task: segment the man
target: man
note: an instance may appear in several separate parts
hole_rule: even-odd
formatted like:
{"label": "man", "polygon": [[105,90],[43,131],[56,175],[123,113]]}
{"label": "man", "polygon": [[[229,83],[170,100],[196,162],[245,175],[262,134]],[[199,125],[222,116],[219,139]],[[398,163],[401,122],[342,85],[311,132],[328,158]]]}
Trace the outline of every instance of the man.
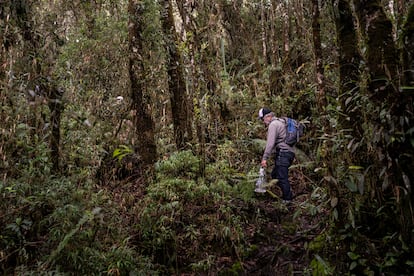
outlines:
{"label": "man", "polygon": [[261,119],[268,129],[266,147],[261,162],[261,166],[265,168],[267,167],[267,161],[271,155],[275,152],[275,160],[274,167],[271,174],[272,179],[278,179],[278,185],[282,191],[282,198],[285,203],[290,202],[293,197],[290,184],[288,177],[289,168],[294,160],[295,155],[293,147],[292,147],[285,143],[286,131],[286,124],[284,119],[277,118],[271,110],[267,108],[261,108],[259,111],[259,119]]}

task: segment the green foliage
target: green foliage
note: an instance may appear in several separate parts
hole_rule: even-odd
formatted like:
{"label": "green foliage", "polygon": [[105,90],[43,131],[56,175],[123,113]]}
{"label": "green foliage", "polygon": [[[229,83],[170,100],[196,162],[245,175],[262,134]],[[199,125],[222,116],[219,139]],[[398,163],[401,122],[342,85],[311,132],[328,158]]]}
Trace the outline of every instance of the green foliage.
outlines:
{"label": "green foliage", "polygon": [[119,162],[121,162],[124,157],[133,153],[133,150],[129,148],[130,147],[123,145],[121,145],[113,151],[112,157],[118,159]]}
{"label": "green foliage", "polygon": [[[0,211],[0,267],[5,274],[32,275],[46,274],[115,275],[142,274],[216,274],[222,268],[224,275],[246,274],[247,259],[263,253],[263,245],[282,243],[283,235],[294,235],[301,223],[314,223],[317,234],[296,233],[304,238],[308,256],[300,259],[313,275],[330,275],[347,273],[351,275],[404,274],[413,270],[412,251],[412,195],[410,191],[413,141],[412,108],[388,99],[378,104],[367,89],[369,78],[362,69],[362,81],[355,90],[338,95],[337,49],[331,39],[333,31],[331,5],[322,5],[322,32],[327,105],[321,114],[315,107],[316,86],[310,38],[300,30],[307,30],[310,25],[307,7],[289,10],[266,1],[246,1],[239,7],[231,2],[203,1],[185,7],[188,17],[177,21],[184,59],[186,95],[196,104],[191,115],[200,141],[192,141],[192,147],[204,150],[202,158],[193,151],[173,152],[173,129],[165,67],[165,49],[159,19],[160,3],[151,0],[139,1],[144,8],[142,41],[146,100],[156,118],[158,153],[165,158],[156,164],[158,178],[147,187],[142,187],[142,177],[128,179],[128,183],[109,179],[100,187],[94,176],[104,154],[120,161],[130,155],[137,139],[129,99],[129,49],[127,1],[103,1],[38,1],[31,6],[33,13],[23,20],[29,28],[25,34],[16,11],[9,14],[10,5],[3,11],[10,20],[2,21],[5,34],[1,49],[0,110],[1,127],[0,146]],[[305,143],[301,144],[291,176],[295,190],[305,186],[294,207],[281,206],[279,199],[256,198],[253,189],[264,144],[265,128],[256,120],[257,108],[267,105],[279,115],[286,115],[301,119],[311,117],[312,121]],[[44,90],[33,96],[38,77],[48,79],[64,90],[60,148],[61,175],[51,175],[50,140],[50,112]],[[410,104],[409,85],[400,86],[399,101]],[[281,42],[274,30],[291,29],[289,40]],[[281,244],[277,262],[288,254],[287,245]],[[204,160],[207,165],[202,178],[200,171]],[[40,49],[25,49],[32,42]],[[280,11],[286,12],[286,17],[277,16]],[[38,41],[26,41],[30,35]],[[273,255],[268,266],[275,265]]]}
{"label": "green foliage", "polygon": [[[223,179],[207,184],[195,176],[198,170],[198,160],[190,151],[171,154],[169,159],[159,162],[157,169],[159,180],[148,187],[146,196],[140,203],[139,224],[135,225],[140,235],[139,242],[145,252],[149,252],[152,256],[167,267],[177,264],[184,265],[183,260],[193,260],[189,267],[195,271],[204,272],[209,271],[217,254],[224,254],[232,251],[243,252],[243,231],[242,220],[233,208],[231,201],[234,189]],[[203,252],[212,252],[206,260]]]}
{"label": "green foliage", "polygon": [[[119,225],[118,219],[116,215],[116,207],[108,203],[106,195],[103,191],[93,192],[90,181],[80,178],[43,178],[42,182],[33,181],[29,182],[21,181],[0,181],[0,208],[5,211],[0,218],[1,222],[5,227],[0,230],[0,239],[2,262],[2,266],[7,269],[7,263],[16,263],[16,271],[34,274],[52,272],[69,272],[81,274],[116,273],[124,274],[133,271],[151,271],[152,266],[150,261],[136,254]],[[124,243],[120,244],[119,241],[125,239]],[[84,185],[78,185],[78,181]]]}
{"label": "green foliage", "polygon": [[[77,172],[79,167],[88,168],[83,170],[93,174],[94,169],[100,165],[100,159],[111,149],[120,144],[130,144],[130,136],[133,131],[131,119],[128,113],[129,106],[128,81],[128,25],[127,1],[121,1],[109,4],[110,1],[105,1],[100,4],[83,3],[76,19],[71,19],[70,26],[65,33],[65,42],[60,49],[56,62],[54,73],[59,86],[65,90],[64,97],[65,111],[62,115],[61,129],[63,150],[63,163],[69,174]],[[85,14],[92,8],[99,8],[91,14]],[[116,99],[120,96],[122,100]]]}
{"label": "green foliage", "polygon": [[228,252],[241,246],[242,232],[239,218],[228,205],[229,197],[216,187],[209,187],[202,183],[191,180],[175,179],[166,179],[152,185],[148,189],[148,193],[140,216],[138,228],[141,236],[140,242],[144,248],[159,258],[158,254],[168,256],[168,260],[161,261],[167,266],[180,262],[180,258],[199,260],[202,256],[201,252],[205,252],[210,247],[220,247],[222,253]]}
{"label": "green foliage", "polygon": [[160,178],[173,177],[182,177],[190,179],[196,179],[199,168],[200,161],[192,152],[188,150],[188,151],[175,152],[171,154],[171,156],[166,160],[157,163],[156,168]]}
{"label": "green foliage", "polygon": [[[127,14],[123,12],[121,18],[115,18],[104,12],[99,12],[94,15],[95,23],[91,27],[90,21],[86,19],[80,22],[80,28],[69,33],[67,40],[58,59],[58,69],[57,74],[62,81],[62,85],[71,89],[71,85],[75,83],[78,89],[75,93],[84,100],[88,100],[84,97],[93,96],[87,91],[101,91],[105,94],[99,96],[108,99],[108,97],[117,95],[115,89],[126,85],[124,78],[126,73],[124,68],[127,63],[127,31],[126,27],[127,21]],[[95,95],[95,100],[99,95]]]}
{"label": "green foliage", "polygon": [[91,221],[95,218],[96,215],[99,215],[100,211],[101,211],[100,208],[96,208],[90,212],[86,212],[84,216],[81,218],[77,224],[74,229],[73,229],[67,234],[65,236],[56,249],[52,252],[47,261],[46,264],[48,264],[54,260],[62,251],[68,244],[72,238],[76,233],[80,231],[81,227],[82,227],[87,223]]}
{"label": "green foliage", "polygon": [[334,268],[327,262],[318,255],[315,255],[314,259],[311,261],[312,275],[317,276],[321,275],[323,276],[334,275]]}

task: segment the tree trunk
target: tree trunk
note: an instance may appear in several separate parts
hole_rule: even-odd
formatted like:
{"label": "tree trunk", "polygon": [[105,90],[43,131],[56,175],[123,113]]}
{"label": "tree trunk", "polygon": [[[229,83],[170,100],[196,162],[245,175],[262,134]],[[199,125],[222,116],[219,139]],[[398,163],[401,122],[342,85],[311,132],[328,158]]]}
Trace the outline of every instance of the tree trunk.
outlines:
{"label": "tree trunk", "polygon": [[186,86],[183,72],[183,68],[181,55],[177,46],[178,42],[178,38],[176,32],[173,13],[172,4],[170,0],[164,0],[164,5],[162,13],[162,25],[165,36],[168,58],[167,66],[168,68],[168,84],[171,96],[171,104],[175,138],[177,149],[184,149],[188,147],[188,142],[192,141],[192,133],[188,98],[186,94]]}
{"label": "tree trunk", "polygon": [[[15,16],[16,23],[20,31],[23,42],[23,51],[21,59],[22,69],[26,74],[21,74],[26,77],[28,82],[35,92],[40,91],[39,89],[35,89],[36,86],[40,87],[42,83],[37,83],[40,78],[41,69],[40,66],[40,62],[41,58],[39,58],[37,50],[41,48],[38,44],[39,38],[33,27],[32,13],[33,7],[32,8],[33,3],[29,1],[18,0],[11,6],[12,12]],[[36,101],[36,99],[43,95],[33,95],[28,95],[30,111],[27,117],[27,122],[30,127],[30,142],[34,147],[37,143],[37,139],[36,136],[38,135],[37,131],[41,126],[39,128],[40,121],[38,115],[39,114],[38,107],[42,105],[42,101]],[[41,92],[45,92],[42,89]]]}
{"label": "tree trunk", "polygon": [[[405,243],[413,244],[412,230],[413,220],[411,183],[414,181],[412,169],[414,165],[413,158],[414,154],[411,133],[413,118],[412,96],[407,93],[401,93],[399,85],[399,60],[395,44],[393,40],[393,28],[392,23],[387,17],[379,0],[354,0],[362,34],[365,36],[367,48],[366,55],[366,61],[369,72],[368,92],[374,104],[380,107],[377,114],[372,114],[373,132],[377,134],[376,141],[373,141],[374,150],[377,154],[372,161],[376,166],[376,172],[386,170],[373,185],[377,202],[381,202],[384,198],[388,200],[395,200],[395,211],[388,216],[386,223],[397,225]],[[412,31],[406,39],[408,42],[412,36]]]}
{"label": "tree trunk", "polygon": [[[191,89],[195,98],[197,99],[194,104],[194,118],[198,143],[198,155],[200,158],[200,175],[204,176],[206,165],[206,143],[207,123],[204,119],[208,116],[208,114],[204,107],[203,97],[208,90],[208,88],[215,89],[216,85],[213,77],[209,71],[205,71],[205,68],[209,68],[209,64],[207,59],[203,59],[205,55],[201,47],[203,39],[200,35],[192,14],[193,9],[199,8],[200,2],[194,4],[190,1],[184,1],[177,4],[184,23],[186,33],[190,32],[193,34],[193,38],[189,43],[189,59],[191,60],[190,75],[192,76]],[[203,13],[200,10],[198,13],[201,17],[200,22],[202,22]],[[199,80],[205,79],[204,83]]]}
{"label": "tree trunk", "polygon": [[270,23],[269,48],[270,46],[269,52],[271,65],[275,68],[279,62],[280,60],[280,43],[278,39],[277,38],[276,21],[277,15],[277,4],[278,4],[276,0],[272,0],[271,3],[270,20],[269,18]]}
{"label": "tree trunk", "polygon": [[303,7],[304,9],[302,0],[295,0],[294,3],[295,8],[294,9],[294,13],[296,26],[296,30],[297,36],[299,39],[303,39],[305,35],[304,32],[305,28],[306,29]]}
{"label": "tree trunk", "polygon": [[[392,33],[393,27],[391,22],[386,15],[384,9],[381,5],[380,0],[354,0],[355,9],[357,14],[362,35],[365,39],[366,47],[366,54],[365,58],[369,76],[368,85],[368,93],[371,97],[373,104],[379,106],[380,110],[376,113],[371,112],[371,120],[374,125],[374,132],[379,133],[382,137],[375,144],[379,153],[377,158],[380,165],[389,170],[383,181],[397,186],[396,172],[395,159],[399,152],[402,152],[394,147],[398,147],[398,141],[393,142],[389,141],[390,137],[394,137],[398,136],[400,121],[399,116],[405,112],[401,98],[401,93],[398,93],[398,65],[399,61]],[[381,118],[379,112],[389,112],[389,119]]]}
{"label": "tree trunk", "polygon": [[9,3],[0,5],[0,84],[1,92],[0,96],[2,96],[1,101],[5,100],[4,99],[3,97],[4,85],[6,78],[6,73],[5,73],[7,65],[6,53],[8,49],[9,42],[8,41],[8,35],[5,30],[8,30],[8,23],[10,16],[10,15],[6,9],[7,8],[8,10],[8,4]]}
{"label": "tree trunk", "polygon": [[58,88],[54,85],[50,84],[48,88],[49,93],[48,94],[48,104],[50,112],[50,118],[51,132],[50,143],[52,166],[52,173],[56,174],[60,174],[60,130],[61,116],[64,109],[64,106],[62,102],[62,99],[64,91]]}
{"label": "tree trunk", "polygon": [[412,142],[414,139],[414,135],[411,131],[414,119],[413,104],[414,80],[414,2],[409,9],[403,29],[402,39],[403,43],[403,69],[404,75],[402,93],[403,95],[402,108],[405,104],[406,117],[409,121],[405,127],[404,131],[405,135],[401,148],[409,154],[401,154],[399,163],[401,167],[401,170],[406,176],[405,186],[409,186],[408,193],[408,199],[401,204],[401,208],[403,211],[403,218],[409,247],[414,249],[414,238],[410,232],[414,227],[414,215],[412,209],[414,201],[413,182],[414,184],[414,148]]}
{"label": "tree trunk", "polygon": [[361,73],[359,69],[362,58],[360,54],[359,54],[357,34],[354,25],[354,20],[349,0],[332,0],[335,13],[335,23],[337,35],[337,39],[339,54],[339,93],[341,100],[341,105],[343,113],[347,116],[340,122],[344,128],[353,130],[353,137],[360,139],[364,134],[360,124],[355,124],[355,118],[362,118],[362,110],[355,106],[359,103],[355,103],[353,99],[357,99],[359,97],[355,97],[360,93],[359,86]]}
{"label": "tree trunk", "polygon": [[[58,44],[59,41],[52,40],[50,44],[44,42],[36,27],[35,21],[33,13],[36,11],[35,2],[31,1],[23,1],[19,0],[12,4],[9,11],[11,16],[15,15],[16,22],[21,32],[23,41],[23,56],[21,64],[25,64],[22,69],[27,77],[28,86],[32,89],[28,94],[30,110],[29,118],[28,122],[31,127],[31,137],[34,148],[38,142],[37,136],[44,133],[41,130],[45,128],[44,114],[39,114],[42,110],[45,100],[48,104],[50,115],[49,119],[50,121],[51,131],[49,140],[50,154],[50,159],[52,163],[52,174],[60,174],[60,127],[61,115],[64,108],[62,101],[63,91],[57,88],[51,76],[52,75],[51,68],[56,58],[56,52],[51,44],[54,43]],[[50,63],[49,65],[44,57],[46,52]],[[56,35],[52,37],[60,40]]]}
{"label": "tree trunk", "polygon": [[403,29],[404,20],[404,16],[406,12],[406,7],[408,4],[404,3],[407,1],[405,0],[396,0],[395,7],[396,5],[396,14],[395,18],[397,26],[398,31],[399,30]]}
{"label": "tree trunk", "polygon": [[[332,4],[335,17],[335,23],[339,57],[338,63],[339,65],[339,92],[342,110],[345,116],[341,118],[341,127],[352,130],[352,138],[359,142],[364,134],[361,128],[361,124],[358,119],[362,117],[362,110],[356,107],[358,104],[359,94],[360,72],[359,68],[362,58],[359,53],[357,35],[354,25],[354,18],[348,0],[332,0]],[[350,196],[346,196],[348,191],[344,191],[341,185],[332,185],[334,189],[334,193],[339,202],[336,206],[338,213],[338,221],[337,225],[338,229],[343,229],[348,219],[346,215],[348,204],[350,200]],[[357,155],[353,161],[357,164],[361,164]]]}
{"label": "tree trunk", "polygon": [[397,75],[398,57],[392,33],[393,29],[392,22],[388,19],[382,6],[379,0],[355,0],[354,2],[356,11],[360,25],[361,31],[366,40],[367,49],[366,60],[370,76],[369,87],[369,91],[372,95],[374,100],[378,103],[384,102],[384,99],[391,102],[397,98],[397,83],[396,79]]}
{"label": "tree trunk", "polygon": [[271,70],[269,76],[269,96],[274,97],[282,92],[283,90],[284,83],[282,66],[280,65],[281,59],[280,55],[281,49],[281,40],[279,36],[278,38],[277,25],[276,18],[278,18],[277,13],[278,15],[277,7],[279,3],[275,0],[271,0],[270,21],[270,27],[269,44],[270,48],[269,51],[269,58],[271,65]]}
{"label": "tree trunk", "polygon": [[320,21],[320,14],[319,9],[318,0],[312,0],[312,8],[313,12],[312,17],[312,27],[313,39],[314,53],[316,73],[317,90],[316,95],[317,103],[320,114],[325,114],[326,99],[325,96],[325,82],[323,61],[321,41]]}
{"label": "tree trunk", "polygon": [[137,152],[143,163],[143,169],[152,175],[154,174],[154,166],[156,159],[156,147],[154,135],[154,123],[151,116],[149,106],[149,96],[144,94],[145,80],[145,72],[143,56],[143,45],[142,36],[144,29],[144,15],[145,5],[142,1],[134,0],[129,0],[129,4],[128,9],[130,18],[129,25],[129,51],[130,55],[129,64],[129,74],[131,86],[132,109],[135,113],[135,121],[134,121],[137,138]]}
{"label": "tree trunk", "polygon": [[290,49],[291,48],[290,43],[290,33],[291,25],[290,21],[289,4],[285,3],[286,4],[282,4],[284,9],[284,12],[282,16],[282,28],[281,32],[282,34],[281,41],[283,41],[283,50],[284,56],[289,57]]}
{"label": "tree trunk", "polygon": [[267,36],[268,30],[267,31],[268,14],[265,8],[264,2],[265,1],[261,0],[260,4],[261,20],[260,18],[261,30],[262,50],[262,54],[263,62],[265,65],[268,61],[267,54],[267,40],[268,34]]}
{"label": "tree trunk", "polygon": [[[10,10],[10,5],[9,1],[5,1],[7,2],[0,5],[0,101],[2,105],[5,105],[7,101],[6,87],[7,81],[7,76],[6,72],[8,65],[7,53],[10,45],[13,44],[10,40],[11,40],[9,31],[10,27],[9,28],[10,13],[9,8]],[[3,115],[3,112],[0,114]]]}
{"label": "tree trunk", "polygon": [[[221,20],[224,22],[223,27],[225,27],[229,35],[228,40],[228,50],[227,50],[229,61],[246,59],[246,55],[244,54],[246,42],[245,37],[242,35],[246,34],[246,29],[245,25],[242,20],[240,15],[242,12],[241,10],[243,5],[241,0],[227,1],[222,0],[218,1],[221,7]],[[210,24],[210,22],[207,23]]]}
{"label": "tree trunk", "polygon": [[414,4],[412,4],[409,10],[407,15],[405,24],[403,27],[402,42],[403,40],[403,49],[402,53],[403,59],[403,74],[404,78],[403,82],[404,88],[403,86],[403,91],[409,92],[414,90]]}

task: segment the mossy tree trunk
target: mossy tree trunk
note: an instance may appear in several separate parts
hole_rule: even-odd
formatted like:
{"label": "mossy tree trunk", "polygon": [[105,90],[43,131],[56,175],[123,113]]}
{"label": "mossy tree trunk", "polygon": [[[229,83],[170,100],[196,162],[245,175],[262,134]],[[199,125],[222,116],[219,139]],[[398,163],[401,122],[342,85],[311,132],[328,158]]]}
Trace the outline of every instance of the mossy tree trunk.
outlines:
{"label": "mossy tree trunk", "polygon": [[411,94],[414,89],[414,4],[412,4],[409,9],[408,13],[406,17],[406,21],[404,24],[402,32],[402,37],[403,49],[402,54],[404,63],[403,66],[403,74],[404,78],[403,83],[403,90]]}
{"label": "mossy tree trunk", "polygon": [[363,131],[360,124],[355,123],[355,118],[362,118],[362,110],[357,108],[358,96],[360,92],[359,85],[361,72],[359,68],[362,60],[358,47],[358,41],[357,32],[355,28],[355,23],[350,4],[348,0],[332,0],[335,16],[335,20],[339,57],[338,63],[339,65],[339,91],[341,108],[345,117],[342,117],[341,123],[344,128],[348,129],[352,129],[354,138],[359,139],[363,137]]}
{"label": "mossy tree trunk", "polygon": [[403,211],[403,223],[407,238],[409,241],[409,247],[414,249],[414,237],[411,230],[414,228],[414,216],[413,212],[414,196],[413,188],[414,180],[414,147],[412,143],[414,139],[414,134],[411,132],[414,119],[413,116],[414,112],[413,108],[414,76],[414,2],[410,7],[403,28],[403,33],[402,37],[403,45],[403,71],[404,75],[402,93],[403,93],[401,105],[404,110],[406,111],[403,117],[406,121],[403,130],[404,136],[400,148],[403,152],[400,154],[399,163],[401,167],[401,170],[406,177],[402,179],[408,193],[408,197],[402,202],[401,207]]}
{"label": "mossy tree trunk", "polygon": [[17,0],[9,7],[11,8],[10,15],[15,17],[14,19],[22,40],[23,47],[22,50],[22,55],[19,61],[21,65],[21,74],[26,80],[28,84],[27,98],[29,102],[28,104],[30,109],[29,114],[27,114],[27,123],[30,128],[30,144],[34,147],[38,142],[37,138],[39,129],[42,129],[42,119],[39,113],[41,113],[43,102],[41,99],[44,95],[42,90],[35,87],[40,87],[42,82],[40,63],[41,59],[38,55],[37,50],[41,48],[39,44],[39,33],[35,32],[32,19],[33,15],[33,5],[32,1]]}
{"label": "mossy tree trunk", "polygon": [[[240,52],[244,44],[234,45],[233,43],[239,42],[243,39],[239,32],[237,32],[234,25],[229,23],[234,21],[241,22],[238,13],[234,14],[234,4],[237,8],[236,2],[231,3],[222,0],[218,1],[176,1],[183,21],[186,35],[187,33],[189,54],[188,59],[190,65],[189,76],[191,80],[189,83],[189,88],[192,92],[194,99],[194,118],[199,148],[199,154],[202,159],[200,168],[201,174],[204,174],[205,163],[206,159],[206,143],[211,142],[218,142],[218,140],[228,136],[230,132],[228,128],[229,123],[234,119],[227,105],[225,98],[221,92],[222,85],[222,81],[228,78],[226,67],[227,58],[231,59]],[[222,28],[226,28],[227,32],[230,34],[230,38],[221,36],[224,33]],[[220,27],[220,35],[217,35],[218,29]],[[224,50],[225,42],[229,43]],[[210,16],[213,12],[216,16]]]}
{"label": "mossy tree trunk", "polygon": [[[0,89],[1,93],[3,93],[4,89],[3,88],[5,80],[6,74],[5,72],[7,67],[6,54],[8,46],[7,45],[7,40],[6,33],[8,22],[7,16],[8,12],[8,3],[3,3],[5,4],[0,5]],[[3,101],[3,96],[1,100]]]}
{"label": "mossy tree trunk", "polygon": [[[394,101],[399,102],[392,99],[399,97],[396,86],[398,56],[395,48],[395,44],[392,38],[392,24],[386,16],[383,8],[378,0],[354,0],[355,9],[359,24],[361,34],[363,39],[362,43],[366,48],[364,59],[366,64],[368,77],[367,84],[367,93],[371,100],[374,106],[378,106],[377,110],[367,111],[366,114],[372,125],[373,131],[377,136],[372,146],[375,147],[373,152],[372,160],[377,166],[377,170],[387,169],[389,173],[384,176],[381,182],[385,187],[385,183],[397,184],[390,178],[392,174],[390,166],[393,158],[389,155],[388,146],[390,141],[386,141],[393,135],[392,131],[394,122],[391,120],[380,116],[380,112],[389,112]],[[372,187],[367,187],[367,190],[376,191],[378,199],[382,198],[383,194],[381,190],[381,186],[376,183],[372,183]]]}
{"label": "mossy tree trunk", "polygon": [[393,200],[395,208],[387,217],[387,224],[396,224],[405,242],[412,243],[413,239],[412,234],[413,217],[411,184],[413,180],[412,168],[414,167],[413,156],[412,134],[409,132],[412,128],[413,118],[412,96],[401,92],[400,60],[393,37],[393,26],[391,21],[387,16],[379,0],[354,0],[355,9],[366,48],[366,54],[365,59],[369,74],[368,87],[368,93],[373,104],[376,108],[368,114],[372,123],[372,131],[368,135],[372,135],[371,147],[373,168],[371,172],[372,180],[380,175],[378,180],[371,182],[371,187],[367,187],[370,193],[375,194],[375,198],[370,200],[374,203],[378,203],[383,206]]}
{"label": "mossy tree trunk", "polygon": [[[356,119],[361,117],[361,112],[360,108],[354,108],[358,104],[359,94],[359,85],[360,75],[359,66],[362,58],[359,54],[357,35],[354,25],[354,18],[351,9],[350,4],[348,0],[332,0],[334,15],[338,48],[339,82],[338,88],[341,107],[343,116],[340,121],[342,126],[346,129],[352,130],[352,138],[358,141],[362,138],[363,134],[359,127],[361,125]],[[351,198],[345,195],[349,194],[345,187],[341,185],[335,185],[334,190],[334,194],[338,200],[336,208],[339,213],[337,227],[342,230],[347,220],[346,211]]]}
{"label": "mossy tree trunk", "polygon": [[60,146],[60,139],[61,137],[60,132],[61,118],[64,107],[62,100],[63,94],[64,94],[64,90],[53,85],[48,88],[49,89],[48,98],[48,104],[50,112],[51,135],[50,139],[50,143],[52,166],[52,171],[55,175],[60,173],[60,161],[61,157]]}
{"label": "mossy tree trunk", "polygon": [[398,66],[399,60],[393,37],[393,29],[392,22],[388,19],[384,10],[379,0],[355,0],[354,3],[362,35],[365,39],[365,43],[367,48],[366,57],[366,61],[369,72],[370,78],[368,86],[369,91],[374,100],[378,103],[384,102],[384,99],[391,103],[398,96],[397,91]]}
{"label": "mossy tree trunk", "polygon": [[[195,3],[191,1],[178,1],[177,4],[180,14],[183,20],[183,24],[186,33],[191,33],[191,38],[188,42],[189,46],[190,74],[191,79],[190,86],[194,99],[194,118],[198,147],[198,154],[200,158],[200,175],[204,176],[206,165],[206,136],[208,136],[208,120],[205,119],[209,117],[207,108],[208,106],[204,100],[211,89],[215,90],[216,86],[216,80],[212,72],[210,71],[211,67],[209,60],[205,53],[207,49],[202,49],[202,44],[206,38],[199,30],[203,24],[203,20],[205,15],[203,10],[204,6],[202,1]],[[194,17],[194,12],[196,9],[199,16],[197,21]]]}
{"label": "mossy tree trunk", "polygon": [[[321,36],[320,21],[319,23],[320,18],[320,14],[318,0],[312,0],[312,28],[313,40],[314,52],[316,79],[317,87],[316,96],[318,108],[320,114],[325,114],[326,101],[325,92],[325,81],[323,59],[322,53]],[[329,125],[325,124],[325,128]]]}
{"label": "mossy tree trunk", "polygon": [[142,161],[143,165],[143,171],[147,171],[151,177],[154,173],[154,166],[156,159],[156,149],[154,129],[155,129],[153,120],[150,111],[150,106],[149,95],[145,94],[145,73],[144,62],[143,33],[145,25],[144,15],[145,9],[145,1],[129,0],[128,13],[129,11],[129,55],[130,53],[129,64],[130,90],[132,101],[132,109],[135,113],[134,122],[137,139],[137,146],[136,150]]}
{"label": "mossy tree trunk", "polygon": [[[214,12],[214,9],[220,9],[217,13],[221,13],[221,18],[224,27],[229,35],[227,39],[228,46],[227,53],[227,58],[230,60],[236,60],[236,59],[244,61],[246,57],[245,53],[247,44],[246,39],[249,34],[246,31],[246,25],[243,21],[241,16],[242,12],[243,1],[241,0],[227,1],[221,0],[216,2],[220,4],[215,7],[211,7],[209,11]],[[207,24],[211,24],[211,22],[206,22]]]}
{"label": "mossy tree trunk", "polygon": [[269,76],[269,96],[274,97],[283,92],[284,83],[285,84],[281,62],[282,40],[278,36],[280,32],[279,31],[277,21],[277,8],[278,4],[276,0],[272,0],[270,7],[270,22],[269,46],[270,44],[269,54],[268,54],[271,66],[271,70]]}
{"label": "mossy tree trunk", "polygon": [[54,76],[53,68],[57,55],[57,46],[62,43],[57,33],[51,35],[43,33],[38,28],[35,17],[36,9],[36,1],[24,1],[18,0],[8,7],[11,16],[15,15],[14,19],[23,39],[23,54],[20,62],[22,65],[22,76],[27,76],[29,105],[31,110],[28,116],[28,122],[32,129],[31,136],[32,146],[35,147],[39,142],[37,137],[44,138],[45,133],[43,131],[46,127],[46,117],[43,110],[44,103],[47,102],[50,113],[49,117],[50,129],[49,145],[50,151],[50,159],[52,163],[52,174],[60,174],[60,125],[61,117],[64,107],[62,101],[63,93],[63,89],[58,88]]}
{"label": "mossy tree trunk", "polygon": [[167,51],[168,85],[171,96],[171,105],[176,146],[180,150],[188,147],[188,142],[192,141],[191,115],[188,97],[186,91],[186,85],[184,76],[182,59],[178,45],[178,38],[176,32],[172,4],[170,0],[164,0],[163,4],[164,4],[162,12],[162,25],[165,36]]}
{"label": "mossy tree trunk", "polygon": [[[9,66],[8,65],[7,53],[9,48],[13,43],[11,37],[9,24],[10,20],[10,1],[6,1],[0,5],[0,101],[3,105],[7,102],[6,90],[7,76],[6,71]],[[0,119],[4,119],[1,116]],[[1,114],[3,115],[3,111]]]}
{"label": "mossy tree trunk", "polygon": [[[7,71],[10,68],[8,56],[9,47],[14,44],[10,29],[10,8],[11,0],[5,1],[0,5],[0,104],[2,108],[0,110],[0,121],[3,122],[2,128],[8,127],[6,123],[9,117],[8,113],[4,111],[4,107],[9,106],[13,108],[14,104],[7,90],[8,81],[8,76]],[[7,143],[9,139],[6,135],[2,134],[0,137],[0,148]],[[6,151],[0,150],[0,159],[4,163],[8,159]],[[7,174],[6,170],[4,170],[4,175],[2,171],[1,177],[5,179]]]}

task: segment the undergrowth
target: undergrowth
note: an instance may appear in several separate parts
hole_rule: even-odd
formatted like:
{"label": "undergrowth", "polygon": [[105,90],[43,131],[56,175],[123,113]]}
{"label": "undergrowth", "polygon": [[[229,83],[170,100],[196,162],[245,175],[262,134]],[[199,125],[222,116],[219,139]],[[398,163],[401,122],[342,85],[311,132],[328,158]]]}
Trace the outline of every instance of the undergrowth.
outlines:
{"label": "undergrowth", "polygon": [[96,191],[92,182],[86,178],[49,177],[45,176],[41,181],[33,180],[29,182],[24,178],[18,179],[8,179],[0,182],[0,206],[3,211],[0,217],[1,224],[5,226],[0,233],[0,261],[2,274],[13,274],[37,275],[41,273],[64,273],[68,272],[85,275],[106,273],[117,275],[132,271],[151,271],[151,263],[143,257],[136,254],[124,229],[118,227],[120,213],[109,199],[107,194],[101,190]]}
{"label": "undergrowth", "polygon": [[[216,174],[217,178],[212,182],[207,182],[201,178],[197,178],[199,159],[189,151],[174,153],[169,159],[159,163],[157,181],[148,187],[146,196],[140,203],[139,223],[136,227],[138,233],[136,243],[140,245],[143,254],[149,254],[167,269],[171,267],[179,267],[184,270],[199,272],[207,272],[214,268],[215,260],[221,256],[241,255],[244,250],[243,217],[236,212],[237,208],[235,201],[239,198],[237,189],[226,181],[226,172],[231,170],[221,163],[219,167],[223,171],[222,175]],[[218,164],[210,164],[206,171],[217,170]]]}

